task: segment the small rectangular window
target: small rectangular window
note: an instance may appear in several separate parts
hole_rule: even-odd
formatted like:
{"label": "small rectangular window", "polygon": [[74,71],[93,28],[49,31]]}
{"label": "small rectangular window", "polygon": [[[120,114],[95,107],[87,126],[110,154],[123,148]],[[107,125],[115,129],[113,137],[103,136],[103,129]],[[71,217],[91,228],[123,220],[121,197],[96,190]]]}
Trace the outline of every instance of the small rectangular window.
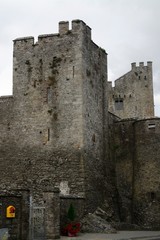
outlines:
{"label": "small rectangular window", "polygon": [[148,125],[148,129],[155,129],[156,125],[153,123],[149,123]]}
{"label": "small rectangular window", "polygon": [[118,110],[123,110],[123,99],[116,99],[115,102],[115,109]]}

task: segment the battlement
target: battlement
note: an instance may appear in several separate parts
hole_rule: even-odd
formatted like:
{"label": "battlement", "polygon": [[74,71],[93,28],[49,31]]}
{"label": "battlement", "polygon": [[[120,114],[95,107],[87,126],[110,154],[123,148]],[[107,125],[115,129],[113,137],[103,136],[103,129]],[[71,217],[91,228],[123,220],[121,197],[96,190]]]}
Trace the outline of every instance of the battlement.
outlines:
{"label": "battlement", "polygon": [[7,101],[9,101],[14,98],[13,97],[12,95],[6,95],[4,96],[0,96],[0,102]]}
{"label": "battlement", "polygon": [[[134,63],[131,63],[131,68],[133,71],[136,67],[140,67],[141,68],[145,66],[144,63],[145,62],[139,62],[139,66],[136,65],[136,62],[132,62]],[[152,67],[152,62],[151,61],[147,61],[147,67]]]}
{"label": "battlement", "polygon": [[82,32],[88,36],[91,40],[91,29],[90,27],[86,25],[86,23],[81,20],[72,20],[72,27],[73,28],[69,29],[69,21],[60,21],[59,24],[59,32],[54,34],[47,34],[39,35],[38,38],[38,42],[35,43],[34,37],[32,36],[25,37],[19,38],[15,38],[17,39],[13,40],[14,44],[14,46],[19,48],[20,47],[22,46],[23,47],[24,45],[30,47],[28,46],[33,46],[39,44],[45,37],[45,41],[47,42],[53,40],[55,39],[53,38],[57,38],[67,34],[69,35],[70,34],[82,33]]}
{"label": "battlement", "polygon": [[7,95],[9,96],[0,96],[0,105],[3,104],[7,105],[6,106],[11,103],[13,102],[13,96],[11,95]]}
{"label": "battlement", "polygon": [[88,31],[86,31],[90,36],[91,38],[91,28],[85,24],[82,20],[73,20],[72,23],[72,28],[70,31],[69,26],[69,22],[67,20],[66,22],[64,21],[59,22],[59,34],[64,34],[68,33],[68,31],[74,32],[72,33],[80,31],[85,28]]}

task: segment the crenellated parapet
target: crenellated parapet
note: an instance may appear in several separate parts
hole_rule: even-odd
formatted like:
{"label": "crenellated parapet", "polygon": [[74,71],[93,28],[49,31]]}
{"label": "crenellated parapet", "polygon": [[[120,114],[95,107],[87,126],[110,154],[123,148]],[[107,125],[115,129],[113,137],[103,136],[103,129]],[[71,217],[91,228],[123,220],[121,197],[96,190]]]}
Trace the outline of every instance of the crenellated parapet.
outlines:
{"label": "crenellated parapet", "polygon": [[[91,29],[86,23],[81,20],[73,20],[70,27],[69,21],[63,21],[59,22],[59,28],[58,33],[47,34],[43,34],[38,36],[38,41],[35,42],[35,40],[33,36],[26,37],[22,38],[18,38],[14,40],[13,77],[13,95],[21,94],[19,96],[28,95],[28,89],[32,90],[32,85],[35,91],[36,86],[41,86],[44,94],[44,89],[55,85],[65,72],[65,79],[71,79],[76,77],[80,72],[79,66],[81,65],[83,52],[82,49],[93,49],[100,58],[100,52],[102,52],[99,47],[91,41]],[[103,57],[106,57],[105,53]],[[42,86],[43,82],[44,86]]]}
{"label": "crenellated parapet", "polygon": [[14,45],[14,52],[20,49],[27,48],[29,48],[34,45],[34,38],[33,36],[30,36],[26,37],[18,38],[14,40],[13,39]]}
{"label": "crenellated parapet", "polygon": [[86,23],[81,20],[73,20],[72,23],[72,27],[70,31],[69,26],[69,22],[67,21],[63,21],[59,22],[59,34],[61,35],[71,33],[77,33],[82,31],[85,30],[88,36],[90,36],[91,39],[91,28],[85,24]]}
{"label": "crenellated parapet", "polygon": [[35,40],[33,36],[18,38],[17,37],[14,41],[13,39],[14,45],[14,50],[26,47],[31,47],[36,45],[42,42],[48,42],[53,41],[58,38],[64,37],[64,35],[76,34],[80,34],[82,33],[86,35],[87,37],[91,39],[91,29],[90,27],[86,25],[86,23],[81,20],[73,20],[71,26],[71,30],[69,27],[69,21],[60,21],[59,24],[59,32],[54,34],[47,34],[39,35],[38,38],[38,42],[35,42]]}
{"label": "crenellated parapet", "polygon": [[131,69],[134,70],[139,67],[139,68],[148,67],[152,67],[152,62],[151,61],[147,61],[147,65],[144,65],[144,62],[139,62],[139,65],[136,64],[136,62],[131,63]]}

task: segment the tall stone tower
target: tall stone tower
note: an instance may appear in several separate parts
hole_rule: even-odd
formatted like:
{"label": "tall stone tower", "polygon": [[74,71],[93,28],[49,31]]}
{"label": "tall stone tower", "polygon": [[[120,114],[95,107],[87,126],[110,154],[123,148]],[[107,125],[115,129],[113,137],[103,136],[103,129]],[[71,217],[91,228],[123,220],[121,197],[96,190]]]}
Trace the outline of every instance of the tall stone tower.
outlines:
{"label": "tall stone tower", "polygon": [[136,118],[141,119],[151,117],[155,116],[154,115],[153,90],[152,69],[152,62],[147,62],[147,66],[144,66],[144,62],[140,62],[138,67],[137,65],[136,67],[136,63],[132,63],[132,67],[131,71],[119,78],[115,81],[115,87],[111,87],[111,81],[109,84],[109,110],[112,114],[113,113],[123,119],[130,118]]}
{"label": "tall stone tower", "polygon": [[[59,22],[59,34],[40,35],[36,44],[33,37],[18,38],[14,40],[13,67],[13,97],[0,100],[0,109],[1,115],[0,124],[3,126],[0,131],[0,139],[1,143],[0,156],[0,175],[1,189],[25,189],[32,200],[32,206],[44,207],[45,203],[44,196],[44,191],[52,191],[53,187],[59,187],[62,199],[69,196],[79,199],[78,201],[83,201],[86,211],[92,211],[102,202],[104,189],[103,184],[105,180],[106,171],[105,150],[107,127],[107,54],[91,40],[91,29],[82,20],[73,20],[71,29],[69,29],[69,22]],[[23,215],[27,218],[29,204],[27,203],[25,210],[27,214]],[[23,224],[24,230],[21,232],[27,231],[28,226]],[[55,224],[56,232],[58,231],[58,225]]]}
{"label": "tall stone tower", "polygon": [[[40,187],[44,184],[51,184],[60,187],[61,192],[65,195],[70,194],[85,197],[87,194],[91,196],[86,198],[92,202],[91,208],[95,208],[93,202],[97,205],[101,198],[101,191],[97,195],[97,189],[100,189],[104,174],[104,152],[105,130],[107,115],[107,68],[106,53],[91,40],[91,30],[83,21],[75,20],[72,23],[72,29],[69,31],[69,22],[59,22],[59,34],[44,35],[38,36],[38,42],[34,43],[33,37],[22,38],[14,40],[14,75],[13,84],[14,106],[14,121],[20,124],[14,124],[14,140],[21,152],[22,160],[27,151],[27,158],[38,168],[39,175],[36,180]],[[33,173],[30,177],[31,183],[35,177]],[[97,168],[100,170],[98,174]]]}

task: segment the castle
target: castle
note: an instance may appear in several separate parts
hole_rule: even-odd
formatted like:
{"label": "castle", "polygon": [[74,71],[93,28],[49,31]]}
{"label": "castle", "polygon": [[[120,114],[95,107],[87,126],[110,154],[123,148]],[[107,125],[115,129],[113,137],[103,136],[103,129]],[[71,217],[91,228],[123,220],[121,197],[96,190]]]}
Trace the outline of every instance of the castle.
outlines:
{"label": "castle", "polygon": [[[148,62],[146,66],[142,63],[138,66],[134,63],[130,72],[116,80],[115,88],[107,79],[107,53],[91,40],[91,29],[82,20],[73,20],[71,31],[68,22],[59,22],[59,34],[40,35],[35,43],[33,37],[18,38],[14,40],[13,64],[13,96],[0,98],[0,111],[1,115],[0,122],[0,202],[1,206],[0,227],[8,228],[12,239],[32,240],[37,239],[53,239],[58,237],[60,233],[60,225],[64,220],[69,204],[73,203],[80,219],[86,214],[92,212],[106,201],[112,210],[113,214],[112,218],[122,222],[139,225],[142,229],[160,229],[160,207],[159,203],[160,189],[159,163],[160,119],[154,117],[152,74],[152,63]],[[15,218],[6,218],[6,210],[8,206],[15,206]]]}

